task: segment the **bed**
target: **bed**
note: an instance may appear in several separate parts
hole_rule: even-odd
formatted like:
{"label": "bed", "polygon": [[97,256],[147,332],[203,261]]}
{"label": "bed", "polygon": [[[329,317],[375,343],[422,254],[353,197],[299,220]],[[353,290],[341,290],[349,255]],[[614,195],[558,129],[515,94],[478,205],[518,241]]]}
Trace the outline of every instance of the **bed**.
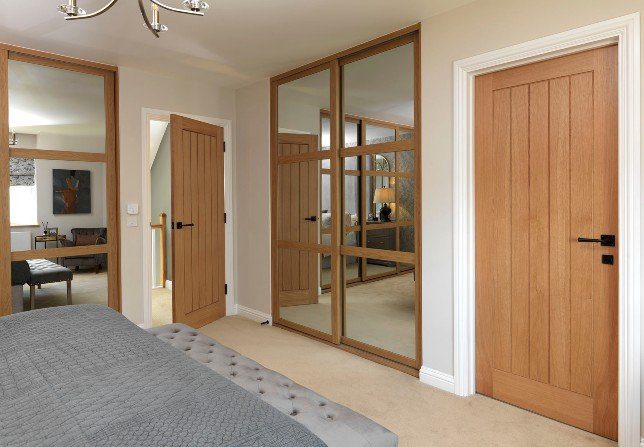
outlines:
{"label": "bed", "polygon": [[394,446],[398,443],[395,435],[372,421],[344,407],[337,405],[219,344],[195,330],[181,325],[171,325],[144,331],[113,310],[99,305],[79,305],[42,309],[0,318],[0,445],[21,446],[240,446],[318,447],[325,446]]}

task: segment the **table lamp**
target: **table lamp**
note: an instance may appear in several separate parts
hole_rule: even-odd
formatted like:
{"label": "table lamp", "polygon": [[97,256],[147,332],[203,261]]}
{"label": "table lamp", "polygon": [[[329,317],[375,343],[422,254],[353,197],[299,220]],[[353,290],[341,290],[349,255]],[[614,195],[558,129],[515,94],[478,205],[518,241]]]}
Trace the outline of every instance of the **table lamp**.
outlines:
{"label": "table lamp", "polygon": [[389,206],[390,203],[395,203],[395,191],[391,188],[383,188],[376,188],[375,191],[373,203],[375,204],[379,203],[383,203],[379,213],[381,222],[390,222],[390,216],[392,210]]}

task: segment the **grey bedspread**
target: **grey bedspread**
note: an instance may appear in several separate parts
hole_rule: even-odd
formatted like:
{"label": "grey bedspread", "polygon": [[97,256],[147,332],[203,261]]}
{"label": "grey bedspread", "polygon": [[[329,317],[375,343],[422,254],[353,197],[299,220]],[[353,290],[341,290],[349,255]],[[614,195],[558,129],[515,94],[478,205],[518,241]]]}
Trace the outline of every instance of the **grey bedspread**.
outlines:
{"label": "grey bedspread", "polygon": [[43,309],[0,318],[0,446],[59,446],[72,447],[117,446],[239,446],[320,447],[326,445],[303,426],[225,378],[186,356],[180,351],[142,330],[111,309],[93,304]]}

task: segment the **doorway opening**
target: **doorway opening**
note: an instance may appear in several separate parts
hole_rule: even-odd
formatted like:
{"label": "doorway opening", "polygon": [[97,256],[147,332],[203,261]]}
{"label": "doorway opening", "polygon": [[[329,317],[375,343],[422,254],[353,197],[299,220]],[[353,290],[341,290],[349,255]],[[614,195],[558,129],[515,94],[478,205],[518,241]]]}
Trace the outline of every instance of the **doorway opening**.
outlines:
{"label": "doorway opening", "polygon": [[[143,327],[152,327],[177,322],[185,322],[177,313],[177,285],[175,252],[180,253],[172,237],[180,234],[195,239],[198,246],[200,234],[207,240],[214,231],[205,229],[212,227],[212,223],[226,220],[216,253],[204,252],[214,262],[222,265],[222,287],[209,287],[207,282],[195,289],[194,284],[201,281],[199,274],[187,282],[190,286],[181,287],[181,297],[186,291],[198,290],[206,302],[214,292],[222,289],[221,298],[226,303],[220,314],[235,315],[234,296],[232,233],[233,214],[232,193],[232,162],[231,121],[222,119],[185,115],[176,115],[168,111],[144,109],[142,114],[143,142],[144,146],[142,163],[143,197],[141,208],[141,218],[144,225],[144,286],[143,290],[144,314]],[[173,178],[177,178],[177,173],[172,171],[173,163],[173,146],[181,146],[174,155],[190,152],[192,148],[181,139],[173,141],[171,115],[183,122],[197,124],[195,149],[196,158],[220,151],[224,154],[216,163],[221,166],[220,184],[223,189],[221,202],[216,215],[209,219],[195,214],[195,219],[203,218],[200,223],[185,220],[182,216],[175,217],[172,200]],[[221,142],[209,149],[201,146],[199,134],[216,128],[221,130]],[[196,198],[207,184],[209,177],[204,175],[203,189],[198,178],[194,188]],[[211,166],[203,169],[204,174],[215,166],[213,154]],[[182,256],[180,273],[185,271],[184,263],[186,259]],[[181,220],[181,229],[173,228],[177,220]],[[180,136],[185,130],[180,129],[176,133]],[[196,251],[194,256],[201,256],[200,252]],[[177,200],[174,208],[182,203]],[[179,280],[186,277],[179,274]],[[209,138],[204,135],[203,142]]]}

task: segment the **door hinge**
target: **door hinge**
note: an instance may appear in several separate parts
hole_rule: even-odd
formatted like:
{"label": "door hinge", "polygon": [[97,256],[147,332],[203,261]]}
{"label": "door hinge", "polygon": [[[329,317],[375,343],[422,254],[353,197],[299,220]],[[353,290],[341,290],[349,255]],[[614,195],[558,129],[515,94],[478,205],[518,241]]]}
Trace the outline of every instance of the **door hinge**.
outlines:
{"label": "door hinge", "polygon": [[226,152],[226,143],[224,140],[223,145],[223,152]]}
{"label": "door hinge", "polygon": [[224,223],[227,223],[227,213],[224,213]]}
{"label": "door hinge", "polygon": [[225,283],[224,290],[225,295],[229,294],[228,293],[228,285],[226,284]]}

